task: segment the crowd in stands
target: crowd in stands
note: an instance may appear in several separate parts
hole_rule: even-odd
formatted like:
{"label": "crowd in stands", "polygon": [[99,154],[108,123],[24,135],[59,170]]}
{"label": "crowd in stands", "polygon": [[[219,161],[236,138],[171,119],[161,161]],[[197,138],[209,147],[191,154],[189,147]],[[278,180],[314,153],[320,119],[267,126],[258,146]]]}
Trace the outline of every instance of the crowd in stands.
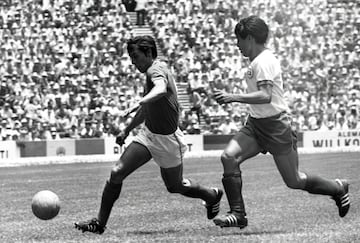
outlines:
{"label": "crowd in stands", "polygon": [[[155,32],[160,40],[166,56],[170,57],[170,61],[179,80],[188,82],[191,90],[195,90],[198,94],[191,93],[194,98],[195,113],[199,113],[199,102],[205,122],[205,132],[228,133],[241,127],[247,113],[244,105],[219,106],[209,97],[213,88],[223,89],[229,92],[246,92],[246,84],[242,78],[248,67],[248,60],[243,59],[236,46],[236,40],[233,30],[240,17],[255,14],[263,18],[270,26],[271,34],[267,45],[278,55],[281,61],[286,92],[286,96],[294,118],[294,128],[301,130],[360,129],[359,119],[360,57],[360,18],[360,1],[332,1],[320,0],[310,1],[268,0],[246,1],[215,0],[205,1],[167,1],[167,5],[158,4],[153,7],[149,15]],[[195,119],[198,115],[189,114]]]}
{"label": "crowd in stands", "polygon": [[[302,130],[359,129],[360,83],[360,3],[352,1],[309,0],[305,1],[275,0],[236,1],[228,0],[146,0],[146,22],[150,24],[165,58],[179,82],[188,83],[192,110],[182,110],[181,127],[186,133],[219,134],[233,133],[243,125],[247,114],[247,107],[241,104],[219,105],[211,98],[211,92],[214,88],[234,92],[245,92],[246,84],[242,78],[248,63],[237,50],[233,29],[239,18],[252,14],[260,15],[270,24],[271,32],[268,45],[277,54],[281,61],[286,92],[296,128]],[[144,76],[135,70],[126,52],[126,41],[132,34],[132,24],[126,12],[129,6],[136,7],[133,1],[97,0],[5,0],[0,3],[0,140],[33,140],[67,138],[84,138],[113,136],[128,123],[128,119],[121,118],[120,113],[139,99],[143,92]]]}

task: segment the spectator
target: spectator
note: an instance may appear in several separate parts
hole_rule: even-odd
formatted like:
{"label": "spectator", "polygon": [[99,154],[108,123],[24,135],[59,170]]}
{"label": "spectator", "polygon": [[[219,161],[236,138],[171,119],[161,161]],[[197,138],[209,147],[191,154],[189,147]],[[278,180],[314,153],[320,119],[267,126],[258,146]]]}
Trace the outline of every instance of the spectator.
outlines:
{"label": "spectator", "polygon": [[349,128],[347,122],[343,116],[339,117],[335,127],[336,130],[348,130]]}
{"label": "spectator", "polygon": [[94,128],[93,130],[92,123],[94,121],[90,120],[86,120],[85,122],[85,126],[80,132],[80,137],[83,138],[90,138],[94,137],[95,133]]}
{"label": "spectator", "polygon": [[197,116],[197,121],[199,122],[201,121],[202,107],[202,98],[200,94],[195,90],[192,90],[190,97],[191,105],[192,105],[191,110],[195,112]]}
{"label": "spectator", "polygon": [[50,129],[51,139],[54,140],[59,140],[61,138],[58,132],[57,131],[56,127],[52,126]]}
{"label": "spectator", "polygon": [[220,133],[226,135],[230,134],[234,134],[238,131],[238,127],[236,125],[230,118],[231,117],[223,116],[225,117],[221,117],[220,124],[220,125],[218,129]]}
{"label": "spectator", "polygon": [[93,128],[94,132],[93,137],[98,138],[102,138],[104,135],[104,129],[103,125],[101,121],[94,121],[95,124],[94,124]]}
{"label": "spectator", "polygon": [[350,110],[351,114],[356,118],[358,117],[360,105],[360,101],[357,95],[358,91],[354,90],[351,92],[351,96],[349,100],[347,105],[347,109]]}
{"label": "spectator", "polygon": [[11,108],[10,109],[10,104],[6,102],[3,107],[0,111],[0,117],[7,119],[11,119],[13,116],[13,112]]}
{"label": "spectator", "polygon": [[69,138],[74,139],[78,139],[80,138],[79,131],[76,125],[72,125],[69,131]]}
{"label": "spectator", "polygon": [[137,17],[137,19],[136,24],[142,26],[140,25],[145,25],[146,15],[147,11],[146,10],[147,4],[147,0],[136,0],[136,6],[135,10]]}
{"label": "spectator", "polygon": [[130,12],[134,12],[137,5],[137,1],[135,0],[122,0],[122,3],[125,5],[126,11]]}
{"label": "spectator", "polygon": [[201,130],[200,129],[199,123],[195,120],[192,120],[190,124],[188,124],[190,125],[186,127],[186,130],[187,134],[200,134]]}

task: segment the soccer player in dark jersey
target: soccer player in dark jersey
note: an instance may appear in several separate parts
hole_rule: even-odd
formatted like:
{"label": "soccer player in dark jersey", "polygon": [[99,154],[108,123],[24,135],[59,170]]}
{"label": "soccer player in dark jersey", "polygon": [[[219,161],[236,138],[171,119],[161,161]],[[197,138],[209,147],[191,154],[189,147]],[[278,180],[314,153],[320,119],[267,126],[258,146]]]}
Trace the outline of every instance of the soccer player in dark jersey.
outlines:
{"label": "soccer player in dark jersey", "polygon": [[214,91],[214,96],[218,103],[222,104],[236,102],[249,104],[249,114],[246,124],[231,140],[220,157],[224,170],[222,181],[231,211],[224,215],[218,216],[213,220],[215,224],[221,227],[235,227],[244,228],[248,225],[242,193],[242,180],[240,166],[242,162],[261,153],[269,152],[272,156],[279,171],[285,183],[289,188],[304,190],[313,194],[319,194],[331,196],[336,202],[340,217],[344,217],[348,212],[350,205],[348,191],[349,183],[345,180],[328,180],[315,175],[299,171],[298,166],[297,140],[296,132],[292,130],[288,106],[284,98],[283,82],[281,72],[280,62],[272,52],[264,46],[268,37],[269,28],[266,23],[260,18],[256,16],[250,16],[241,20],[235,27],[235,32],[238,47],[243,56],[248,57],[250,62],[245,78],[247,83],[247,93],[241,94],[232,94],[221,91]]}
{"label": "soccer player in dark jersey", "polygon": [[179,127],[179,106],[175,81],[166,64],[157,59],[157,51],[154,39],[150,36],[138,36],[127,41],[127,49],[132,62],[140,72],[146,74],[146,79],[145,94],[137,104],[125,111],[124,116],[136,112],[131,122],[124,131],[121,131],[116,140],[119,145],[123,145],[126,138],[131,130],[141,125],[141,130],[125,150],[113,168],[103,190],[100,209],[96,218],[81,222],[76,222],[75,227],[79,230],[102,234],[104,231],[113,206],[120,194],[123,180],[130,174],[153,158],[155,162],[159,165],[162,178],[167,188],[170,193],[178,193],[188,197],[202,199],[205,203],[208,219],[212,219],[219,213],[219,206],[223,193],[221,189],[215,188],[207,188],[200,185],[191,180],[183,178],[183,158],[186,148],[183,138],[183,134]]}

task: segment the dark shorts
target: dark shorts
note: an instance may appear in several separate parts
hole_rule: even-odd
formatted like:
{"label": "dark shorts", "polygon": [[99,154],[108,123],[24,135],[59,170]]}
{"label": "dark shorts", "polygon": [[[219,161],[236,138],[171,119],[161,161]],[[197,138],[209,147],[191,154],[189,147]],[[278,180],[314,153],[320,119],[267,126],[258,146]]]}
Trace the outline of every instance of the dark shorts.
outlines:
{"label": "dark shorts", "polygon": [[240,129],[240,133],[243,133],[251,137],[255,138],[260,147],[263,149],[262,153],[268,152],[274,155],[288,154],[292,150],[297,150],[297,133],[292,129],[291,122],[291,118],[288,113],[284,112],[279,114],[271,117],[265,118],[261,118],[257,119],[249,116],[247,120],[246,125]]}

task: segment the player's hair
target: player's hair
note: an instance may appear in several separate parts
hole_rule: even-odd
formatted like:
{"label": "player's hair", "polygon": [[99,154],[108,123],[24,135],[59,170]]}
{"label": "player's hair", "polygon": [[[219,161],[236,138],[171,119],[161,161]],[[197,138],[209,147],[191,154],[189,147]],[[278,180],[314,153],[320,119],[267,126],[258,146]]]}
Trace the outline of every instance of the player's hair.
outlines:
{"label": "player's hair", "polygon": [[235,27],[235,35],[240,37],[240,38],[244,39],[249,35],[250,35],[254,38],[256,43],[261,44],[265,44],[267,40],[269,32],[269,29],[267,24],[260,18],[257,16],[254,15],[247,17],[240,20]]}
{"label": "player's hair", "polygon": [[130,38],[127,42],[127,49],[128,53],[129,53],[134,50],[134,47],[137,46],[139,50],[146,54],[150,48],[152,55],[152,57],[155,58],[157,57],[157,50],[155,41],[153,37],[148,35],[143,35],[145,36],[137,36],[133,38]]}

